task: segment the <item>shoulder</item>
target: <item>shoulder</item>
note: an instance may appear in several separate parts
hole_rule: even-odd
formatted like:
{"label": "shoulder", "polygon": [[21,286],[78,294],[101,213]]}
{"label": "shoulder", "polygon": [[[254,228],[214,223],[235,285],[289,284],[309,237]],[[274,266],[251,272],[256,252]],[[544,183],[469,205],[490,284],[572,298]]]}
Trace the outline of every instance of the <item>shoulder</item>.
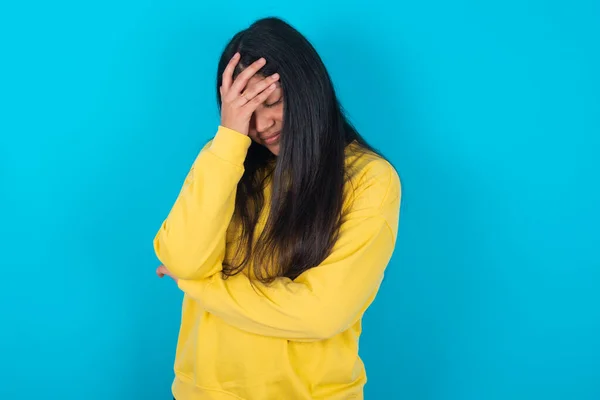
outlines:
{"label": "shoulder", "polygon": [[346,167],[347,180],[344,190],[344,220],[360,220],[362,224],[366,224],[368,220],[383,219],[389,227],[394,239],[397,234],[400,216],[402,186],[399,174],[389,161],[378,155],[367,151],[355,145],[352,149],[347,150]]}
{"label": "shoulder", "polygon": [[401,181],[398,173],[391,163],[384,158],[378,155],[367,151],[354,144],[349,146],[346,158],[347,191],[350,199],[356,201],[360,201],[361,205],[366,207],[381,208],[391,204],[399,203],[401,195]]}

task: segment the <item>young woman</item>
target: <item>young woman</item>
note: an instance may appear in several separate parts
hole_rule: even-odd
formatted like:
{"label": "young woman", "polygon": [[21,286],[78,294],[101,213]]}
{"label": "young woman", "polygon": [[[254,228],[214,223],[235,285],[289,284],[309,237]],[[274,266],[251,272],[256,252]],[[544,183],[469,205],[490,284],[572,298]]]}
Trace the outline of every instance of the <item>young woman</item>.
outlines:
{"label": "young woman", "polygon": [[250,400],[361,399],[367,374],[357,351],[362,316],[376,295],[395,244],[399,215],[401,188],[396,170],[364,141],[344,117],[329,76],[317,52],[301,34],[280,19],[270,18],[258,21],[233,37],[223,52],[218,68],[217,97],[222,117],[213,139],[199,152],[174,205],[155,238],[153,247],[162,264],[156,274],[173,278],[184,293],[181,323],[174,368],[176,376],[172,388],[176,400],[209,399],[221,400],[242,399]]}

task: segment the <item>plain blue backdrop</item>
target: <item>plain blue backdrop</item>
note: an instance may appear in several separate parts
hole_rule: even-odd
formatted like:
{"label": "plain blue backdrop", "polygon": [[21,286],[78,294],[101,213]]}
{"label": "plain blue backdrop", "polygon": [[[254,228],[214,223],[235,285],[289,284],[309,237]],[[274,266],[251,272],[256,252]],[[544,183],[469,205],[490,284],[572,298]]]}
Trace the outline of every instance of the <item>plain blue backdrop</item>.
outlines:
{"label": "plain blue backdrop", "polygon": [[342,102],[360,131],[394,162],[402,178],[404,191],[398,246],[378,299],[366,315],[361,351],[368,370],[367,399],[449,400],[600,399],[600,3],[596,1],[368,1],[235,2],[110,0],[3,3],[0,7],[0,112],[1,278],[0,399],[116,400],[169,398],[181,295],[172,282],[156,278],[152,240],[200,146],[215,132],[218,122],[215,81],[217,58],[229,37],[261,16],[278,15],[296,26],[314,43],[330,71]]}

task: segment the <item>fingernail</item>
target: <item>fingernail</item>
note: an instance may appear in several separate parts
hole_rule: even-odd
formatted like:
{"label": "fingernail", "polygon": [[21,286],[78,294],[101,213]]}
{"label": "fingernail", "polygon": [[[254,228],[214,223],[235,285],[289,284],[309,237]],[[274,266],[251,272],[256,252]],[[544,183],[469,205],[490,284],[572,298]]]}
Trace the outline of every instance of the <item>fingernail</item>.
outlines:
{"label": "fingernail", "polygon": [[279,78],[279,74],[277,73],[276,73],[272,75],[272,78],[275,79]]}

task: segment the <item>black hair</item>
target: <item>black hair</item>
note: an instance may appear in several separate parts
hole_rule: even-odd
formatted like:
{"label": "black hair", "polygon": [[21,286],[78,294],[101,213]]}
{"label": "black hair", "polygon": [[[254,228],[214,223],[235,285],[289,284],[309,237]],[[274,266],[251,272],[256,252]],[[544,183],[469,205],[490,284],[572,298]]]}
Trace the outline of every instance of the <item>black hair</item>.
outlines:
{"label": "black hair", "polygon": [[[272,17],[258,20],[246,29],[236,34],[226,46],[219,61],[217,75],[217,101],[220,108],[221,102],[219,89],[225,67],[236,52],[241,54],[240,65],[248,66],[263,56],[268,61],[259,74],[265,76],[278,72],[284,101],[284,113],[279,152],[277,157],[262,145],[252,142],[244,164],[245,171],[237,187],[234,217],[241,228],[238,261],[224,265],[223,273],[225,277],[241,272],[252,259],[255,278],[266,283],[283,276],[294,279],[305,271],[320,264],[330,253],[338,237],[344,210],[344,186],[347,180],[345,165],[345,149],[353,141],[366,152],[380,154],[365,141],[347,119],[338,100],[330,77],[322,60],[313,46],[301,33],[281,19]],[[272,194],[268,218],[261,234],[255,238],[256,227],[265,202],[264,189],[268,182],[272,182]]]}

